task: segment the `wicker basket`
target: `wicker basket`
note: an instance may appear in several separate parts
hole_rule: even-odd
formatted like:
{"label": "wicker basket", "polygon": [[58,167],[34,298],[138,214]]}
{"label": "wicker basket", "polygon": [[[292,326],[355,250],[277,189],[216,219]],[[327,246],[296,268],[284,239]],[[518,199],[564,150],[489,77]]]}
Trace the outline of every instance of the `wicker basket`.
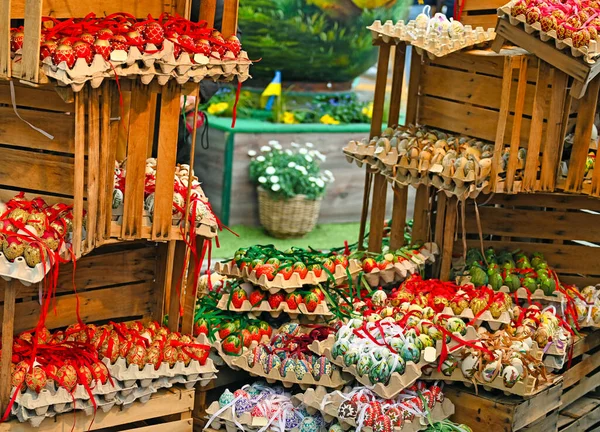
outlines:
{"label": "wicker basket", "polygon": [[317,222],[321,205],[321,198],[314,200],[309,200],[303,194],[287,200],[277,200],[272,198],[267,191],[259,187],[258,189],[259,213],[260,221],[263,227],[273,236],[277,238],[286,238],[301,237],[313,230]]}

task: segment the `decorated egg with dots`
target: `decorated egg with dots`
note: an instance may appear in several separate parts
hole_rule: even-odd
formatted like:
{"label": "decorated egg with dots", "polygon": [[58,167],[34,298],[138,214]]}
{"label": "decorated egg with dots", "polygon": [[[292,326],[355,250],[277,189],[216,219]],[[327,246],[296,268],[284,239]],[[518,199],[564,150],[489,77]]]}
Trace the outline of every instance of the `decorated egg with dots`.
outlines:
{"label": "decorated egg with dots", "polygon": [[286,323],[281,326],[279,330],[279,333],[286,334],[293,336],[295,336],[299,333],[300,329],[300,327],[298,323]]}
{"label": "decorated egg with dots", "polygon": [[338,409],[338,418],[343,419],[356,419],[359,410],[356,402],[352,400],[344,400],[340,405]]}
{"label": "decorated egg with dots", "polygon": [[375,419],[372,426],[373,432],[392,432],[393,429],[392,422],[389,416],[385,414],[382,414],[375,418]]}
{"label": "decorated egg with dots", "polygon": [[327,431],[328,432],[344,432],[344,430],[340,424],[338,423],[334,423],[336,424],[332,424]]}
{"label": "decorated egg with dots", "polygon": [[285,430],[291,430],[297,428],[300,424],[302,420],[302,419],[295,410],[292,411],[287,413],[285,420]]}
{"label": "decorated egg with dots", "polygon": [[403,416],[402,411],[399,407],[395,406],[393,406],[388,409],[385,413],[390,419],[391,423],[394,428],[401,428],[403,425]]}
{"label": "decorated egg with dots", "polygon": [[300,424],[299,429],[300,432],[318,432],[321,428],[321,427],[315,418],[311,416],[308,416],[303,418]]}
{"label": "decorated egg with dots", "polygon": [[440,403],[444,401],[444,395],[440,387],[436,385],[432,385],[429,390],[433,395],[434,396],[436,401]]}
{"label": "decorated egg with dots", "polygon": [[323,357],[319,357],[313,366],[312,374],[315,380],[319,380],[323,376],[331,376],[332,372],[332,364],[327,358]]}
{"label": "decorated egg with dots", "polygon": [[235,402],[235,408],[236,414],[241,414],[243,413],[252,411],[255,406],[256,406],[256,402],[248,398],[243,397],[241,398]]}
{"label": "decorated egg with dots", "polygon": [[302,380],[307,373],[311,373],[311,369],[307,360],[303,359],[296,359],[295,363],[294,372],[298,380]]}
{"label": "decorated egg with dots", "polygon": [[296,360],[292,358],[288,357],[281,361],[281,365],[279,369],[279,370],[281,377],[286,377],[289,373],[291,378],[294,373],[295,375]]}
{"label": "decorated egg with dots", "polygon": [[348,326],[352,329],[357,329],[363,326],[364,322],[362,319],[357,318],[353,318],[348,322]]}
{"label": "decorated egg with dots", "polygon": [[276,334],[271,341],[271,346],[274,348],[282,348],[287,344],[287,340],[285,336],[282,334]]}
{"label": "decorated egg with dots", "polygon": [[281,365],[281,358],[274,354],[269,354],[262,362],[263,370],[265,374],[269,374],[271,370],[275,369],[276,371]]}

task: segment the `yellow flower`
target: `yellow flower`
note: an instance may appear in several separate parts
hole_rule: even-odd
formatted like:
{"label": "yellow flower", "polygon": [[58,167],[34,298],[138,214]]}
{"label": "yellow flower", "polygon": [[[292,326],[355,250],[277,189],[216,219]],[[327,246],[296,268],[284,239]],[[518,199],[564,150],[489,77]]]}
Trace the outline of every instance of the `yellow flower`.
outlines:
{"label": "yellow flower", "polygon": [[373,103],[371,102],[370,104],[362,109],[362,114],[366,116],[370,119],[372,118],[373,112]]}
{"label": "yellow flower", "polygon": [[288,124],[294,124],[298,123],[293,112],[288,111],[284,111],[282,119],[283,123]]}
{"label": "yellow flower", "polygon": [[328,114],[324,114],[320,119],[320,122],[324,124],[333,125],[339,125],[340,123],[341,122],[335,119],[335,118]]}
{"label": "yellow flower", "polygon": [[229,104],[226,102],[223,102],[219,103],[214,103],[210,105],[209,106],[207,110],[209,114],[214,115],[220,114],[224,112],[229,108]]}

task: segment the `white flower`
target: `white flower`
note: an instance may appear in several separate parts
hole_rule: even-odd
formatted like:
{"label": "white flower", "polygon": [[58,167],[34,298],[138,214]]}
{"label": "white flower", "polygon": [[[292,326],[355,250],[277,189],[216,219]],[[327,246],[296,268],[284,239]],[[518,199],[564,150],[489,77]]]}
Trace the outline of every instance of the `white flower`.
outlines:
{"label": "white flower", "polygon": [[261,175],[258,179],[259,183],[263,184],[267,182],[267,181],[266,177],[262,176]]}
{"label": "white flower", "polygon": [[325,186],[325,184],[323,180],[319,179],[317,179],[316,184],[321,188]]}
{"label": "white flower", "polygon": [[324,170],[323,174],[327,177],[329,178],[333,178],[333,175],[331,171],[329,170]]}
{"label": "white flower", "polygon": [[277,141],[277,143],[272,145],[272,147],[278,150],[281,150],[282,148],[282,147]]}
{"label": "white flower", "polygon": [[271,187],[272,191],[276,191],[275,192],[280,190],[281,188],[282,187],[278,184],[273,184]]}
{"label": "white flower", "polygon": [[271,151],[271,147],[267,146],[263,146],[260,148],[261,152],[269,152]]}
{"label": "white flower", "polygon": [[314,146],[314,144],[309,142],[305,143],[305,146],[308,148],[313,148]]}
{"label": "white flower", "polygon": [[303,175],[306,175],[308,172],[305,167],[301,167],[302,169],[301,171]]}
{"label": "white flower", "polygon": [[318,151],[315,151],[315,156],[321,160],[323,163],[326,159],[326,156]]}
{"label": "white flower", "polygon": [[316,178],[311,176],[311,177],[308,178],[309,181],[314,183],[317,179]]}
{"label": "white flower", "polygon": [[257,157],[256,160],[256,161],[260,162],[264,162],[266,160],[264,156],[261,155]]}
{"label": "white flower", "polygon": [[269,145],[273,147],[278,147],[276,146],[280,145],[279,141],[275,140],[270,140],[268,143]]}
{"label": "white flower", "polygon": [[289,149],[286,149],[285,153],[288,155],[291,155],[289,156],[293,155],[293,151]]}
{"label": "white flower", "polygon": [[301,146],[297,143],[293,142],[292,141],[291,146],[295,148],[299,148]]}
{"label": "white flower", "polygon": [[309,151],[305,148],[301,148],[298,150],[300,154],[306,155],[308,152]]}
{"label": "white flower", "polygon": [[267,175],[271,175],[275,174],[276,171],[274,167],[270,166],[266,168],[265,172]]}
{"label": "white flower", "polygon": [[255,152],[257,151],[251,150],[249,151],[248,152],[248,156],[252,157],[256,156],[257,153]]}
{"label": "white flower", "polygon": [[296,163],[292,161],[293,162],[289,162],[288,165],[289,168],[293,168],[296,167]]}
{"label": "white flower", "polygon": [[313,160],[313,158],[309,155],[305,155],[305,159],[309,162],[312,162]]}
{"label": "white flower", "polygon": [[279,177],[277,176],[271,176],[270,179],[271,182],[274,183],[278,183],[279,179]]}

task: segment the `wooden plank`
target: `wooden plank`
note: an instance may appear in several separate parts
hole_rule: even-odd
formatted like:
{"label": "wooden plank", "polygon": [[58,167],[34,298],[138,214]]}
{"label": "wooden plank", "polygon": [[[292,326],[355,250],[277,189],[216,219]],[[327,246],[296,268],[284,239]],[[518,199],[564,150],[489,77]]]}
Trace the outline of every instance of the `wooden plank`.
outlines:
{"label": "wooden plank", "polygon": [[600,330],[594,330],[594,331],[577,340],[574,345],[573,350],[572,357],[575,358],[582,354],[587,352],[595,348],[600,345]]}
{"label": "wooden plank", "polygon": [[48,194],[58,194],[72,196],[74,192],[74,172],[73,159],[68,157],[37,153],[8,148],[1,148],[2,160],[0,167],[0,184],[11,187],[17,190],[26,189],[42,191]]}
{"label": "wooden plank", "polygon": [[107,239],[111,237],[112,221],[112,200],[114,185],[114,163],[123,159],[118,158],[118,150],[121,140],[127,138],[127,130],[129,126],[129,111],[131,99],[131,92],[122,92],[123,98],[123,104],[124,116],[114,113],[115,105],[118,111],[120,98],[116,84],[107,87],[107,93],[110,93],[108,102],[110,107],[110,118],[114,115],[119,115],[120,121],[111,121],[109,124],[109,146],[106,158],[106,173],[108,181],[106,183],[104,193],[107,198],[106,209],[106,221],[104,234],[104,238]]}
{"label": "wooden plank", "polygon": [[557,431],[557,427],[559,420],[559,412],[557,408],[555,411],[540,419],[528,426],[524,427],[521,431],[526,432],[540,432]]}
{"label": "wooden plank", "polygon": [[371,252],[381,252],[384,225],[385,221],[386,195],[388,183],[386,177],[378,173],[374,175],[374,180],[372,200],[372,205],[370,221],[370,225],[368,249]]}
{"label": "wooden plank", "polygon": [[177,148],[177,140],[179,124],[179,115],[180,93],[176,90],[175,83],[171,83],[164,87],[162,94],[160,112],[160,125],[158,137],[157,170],[152,236],[152,240],[164,240],[169,238],[170,229],[172,225],[174,184]]}
{"label": "wooden plank", "polygon": [[552,80],[552,87],[550,99],[550,110],[548,120],[547,133],[542,157],[541,174],[541,190],[546,191],[553,191],[556,185],[556,178],[560,159],[562,155],[563,143],[564,136],[562,132],[564,127],[563,112],[565,106],[565,102],[568,80],[568,76],[555,68]]}
{"label": "wooden plank", "polygon": [[474,28],[481,27],[485,29],[494,29],[498,18],[495,10],[493,14],[485,15],[476,15],[466,14],[461,17],[461,22],[465,25],[470,25]]}
{"label": "wooden plank", "polygon": [[42,6],[43,2],[38,0],[25,0],[24,29],[24,35],[22,51],[21,68],[19,77],[24,80],[38,83],[40,73],[39,57],[40,59],[40,44],[41,30]]}
{"label": "wooden plank", "polygon": [[203,0],[200,4],[199,17],[200,21],[206,21],[208,26],[212,28],[216,24],[214,24],[216,9],[216,0]]}
{"label": "wooden plank", "polygon": [[[545,258],[553,269],[559,273],[578,274],[587,274],[591,272],[600,274],[600,259],[593,248],[582,246],[558,244],[510,241],[494,241],[484,240],[484,247],[493,247],[496,251],[505,250],[514,250],[519,249],[527,253],[541,252]],[[467,240],[467,248],[480,248],[479,240]],[[462,240],[455,242],[455,251],[462,252]]]}
{"label": "wooden plank", "polygon": [[107,81],[102,87],[101,96],[100,146],[99,151],[99,168],[98,191],[99,198],[98,203],[98,217],[96,231],[96,241],[99,246],[110,236],[107,233],[107,227],[110,227],[112,217],[112,194],[114,186],[114,157],[111,161],[111,147],[116,147],[116,142],[111,142],[110,129],[110,123],[111,91],[110,85]]}
{"label": "wooden plank", "polygon": [[58,113],[36,110],[29,110],[19,109],[19,114],[25,120],[54,136],[54,139],[50,139],[33,129],[27,124],[16,116],[12,107],[0,107],[0,118],[2,118],[0,125],[0,143],[19,147],[46,150],[65,153],[74,153],[74,126],[75,120],[73,115],[62,113]]}
{"label": "wooden plank", "polygon": [[443,235],[443,247],[441,260],[442,260],[440,272],[440,279],[445,281],[449,280],[452,261],[452,255],[455,231],[456,231],[456,223],[458,214],[457,199],[453,197],[447,200],[445,215],[445,219]]}
{"label": "wooden plank", "polygon": [[497,432],[512,432],[512,427],[514,407],[504,404],[497,403],[494,401],[471,393],[460,386],[446,386],[444,389],[445,396],[452,401],[455,406],[455,412],[451,419],[457,423],[468,424],[476,432],[487,430]]}
{"label": "wooden plank", "polygon": [[[90,322],[131,317],[148,316],[152,310],[154,283],[150,281],[131,285],[99,289],[79,294],[81,319],[85,322]],[[46,327],[53,328],[67,326],[77,321],[76,312],[77,300],[75,294],[56,297],[56,314],[49,313],[46,320]],[[40,308],[39,300],[17,303],[15,313],[19,318],[15,323],[15,332],[19,332],[32,329],[36,326],[39,318]],[[3,310],[0,315],[4,314]]]}
{"label": "wooden plank", "polygon": [[[86,100],[87,96],[85,88],[84,91],[78,92],[75,97],[75,102],[76,106],[75,113],[75,155],[73,169],[73,193],[74,198],[73,213],[73,252],[78,259],[80,257],[82,245],[82,225],[84,206],[84,186],[85,156],[85,139],[86,129],[85,125],[86,115]],[[68,173],[63,173],[63,175],[68,175]]]}
{"label": "wooden plank", "polygon": [[[424,96],[419,99],[419,123],[426,124],[430,127],[437,128],[495,143],[498,131],[498,124],[504,123],[501,110],[500,114],[496,111],[446,100]],[[505,127],[511,130],[515,115],[509,114],[507,105]],[[527,147],[528,138],[525,133],[518,144],[523,147]],[[524,118],[521,125],[526,129],[530,129],[530,119]],[[503,136],[501,144],[508,142],[507,138]]]}
{"label": "wooden plank", "polygon": [[172,262],[167,270],[167,275],[171,273],[171,279],[168,300],[169,298],[168,312],[169,310],[169,319],[168,326],[171,331],[179,331],[180,314],[182,290],[181,288],[184,283],[184,273],[183,268],[186,255],[186,246],[184,242],[171,241],[173,252],[169,251],[169,256],[173,256]]}
{"label": "wooden plank", "polygon": [[408,87],[406,118],[406,125],[419,123],[421,124],[425,124],[421,118],[416,118],[421,108],[420,107],[421,103],[419,95],[421,68],[422,70],[422,58],[416,52],[415,48],[411,46],[411,54],[410,71]]}
{"label": "wooden plank", "polygon": [[394,60],[392,84],[390,99],[390,106],[388,116],[388,126],[393,127],[398,125],[400,117],[401,101],[403,87],[406,51],[406,44],[400,44],[396,46],[394,54]]}
{"label": "wooden plank", "polygon": [[[598,216],[584,212],[575,212],[555,211],[551,213],[551,224],[547,213],[538,212],[537,214],[527,210],[495,208],[485,206],[479,208],[483,232],[487,234],[493,234],[503,236],[529,238],[539,238],[565,240],[584,240],[592,242],[600,242],[600,230],[590,230],[589,227],[597,224]],[[474,218],[467,218],[467,233],[478,233]],[[546,228],[540,231],[541,226]]]}
{"label": "wooden plank", "polygon": [[[15,102],[18,108],[34,108],[64,113],[73,112],[75,106],[73,102],[65,102],[61,96],[57,92],[55,86],[42,86],[34,87],[13,81],[15,93]],[[5,104],[12,107],[12,103],[10,91],[10,86],[8,82],[0,82],[0,104]]]}
{"label": "wooden plank", "polygon": [[412,231],[412,240],[414,243],[425,242],[428,240],[429,218],[430,187],[423,185],[419,185],[416,192],[414,207],[414,214],[413,219],[414,219]]}
{"label": "wooden plank", "polygon": [[122,232],[122,239],[129,239],[139,238],[141,233],[144,204],[145,169],[146,165],[150,118],[156,114],[150,110],[150,95],[141,83],[137,82],[133,85],[128,134],[127,159],[123,215]]}
{"label": "wooden plank", "polygon": [[90,88],[88,100],[88,118],[87,129],[88,147],[87,193],[87,223],[86,252],[90,251],[95,247],[96,239],[96,225],[98,214],[99,197],[100,141],[100,89]]}
{"label": "wooden plank", "polygon": [[513,425],[512,424],[514,430],[518,430],[542,418],[548,413],[554,411],[558,411],[561,403],[561,395],[563,386],[559,384],[554,386],[530,399],[527,399],[522,402],[518,403],[515,407]]}
{"label": "wooden plank", "polygon": [[546,208],[567,210],[578,209],[585,209],[600,212],[600,201],[594,198],[588,196],[567,194],[557,194],[538,193],[536,194],[496,194],[490,197],[488,203],[490,205],[496,205],[512,207],[526,207],[538,210],[541,208]]}
{"label": "wooden plank", "polygon": [[229,38],[231,35],[235,35],[237,33],[238,23],[238,16],[239,0],[224,0],[223,7],[223,11],[222,24],[221,31],[225,39]]}
{"label": "wooden plank", "polygon": [[159,424],[142,427],[137,427],[132,429],[128,429],[120,432],[162,432],[166,430],[170,432],[189,432],[193,431],[193,419],[189,418],[187,419],[183,419],[176,421],[171,421],[167,423],[159,423]]}
{"label": "wooden plank", "polygon": [[544,108],[547,104],[548,87],[550,83],[551,68],[544,62],[540,60],[538,63],[538,73],[537,84],[535,88],[535,93],[530,131],[529,132],[529,140],[522,187],[524,191],[533,191],[536,184],[537,178],[538,168],[540,160],[540,153],[542,138],[542,132],[544,117]]}
{"label": "wooden plank", "polygon": [[513,188],[518,160],[518,155],[521,139],[522,141],[521,131],[521,127],[523,119],[523,109],[525,97],[526,85],[527,61],[527,57],[519,57],[513,58],[513,67],[519,69],[519,77],[517,87],[517,98],[515,103],[510,146],[510,153],[506,173],[505,188],[507,192],[512,192]]}
{"label": "wooden plank", "polygon": [[14,330],[15,318],[15,301],[19,282],[12,278],[9,282],[2,280],[1,284],[4,292],[4,304],[2,309],[3,313],[2,328],[2,344],[0,370],[0,411],[3,415],[7,408],[11,398],[11,377],[12,351]]}
{"label": "wooden plank", "polygon": [[[157,244],[158,254],[156,260],[155,294],[155,304],[153,310],[153,320],[161,323],[167,309],[166,304],[168,298],[167,294],[170,294],[170,286],[172,275],[172,267],[174,255],[174,242],[165,242]],[[169,259],[169,250],[171,250],[171,256]],[[169,262],[171,267],[169,268]]]}
{"label": "wooden plank", "polygon": [[[437,67],[426,63],[423,67],[421,77],[421,92],[425,95],[466,103],[496,110],[500,110],[501,106],[502,86],[502,77],[477,74],[471,71],[467,71]],[[523,112],[527,115],[532,115],[536,88],[535,84],[527,84]],[[510,97],[510,106],[514,106],[517,96],[516,87],[512,87]],[[440,85],[443,81],[444,85]]]}
{"label": "wooden plank", "polygon": [[445,193],[437,193],[436,212],[435,231],[433,240],[438,246],[441,250],[443,247],[443,238],[445,227],[444,225],[446,212],[447,202],[448,199]]}
{"label": "wooden plank", "polygon": [[578,113],[568,173],[565,189],[568,192],[578,192],[582,189],[586,161],[588,153],[594,121],[600,88],[600,77],[590,83],[588,90],[581,102]]}
{"label": "wooden plank", "polygon": [[[181,390],[175,387],[167,390],[161,390],[150,397],[149,401],[145,403],[135,402],[127,410],[117,405],[107,412],[97,410],[93,424],[91,424],[91,417],[86,415],[82,410],[57,416],[54,421],[46,419],[36,430],[42,432],[62,432],[71,430],[75,431],[98,430],[155,418],[187,412],[193,410],[194,396],[194,390]],[[31,432],[32,428],[28,423],[20,423],[16,420],[0,424],[0,432]],[[165,423],[163,430],[171,430],[169,427],[170,423]]]}
{"label": "wooden plank", "polygon": [[408,200],[408,187],[401,187],[394,183],[394,191],[392,215],[392,222],[390,236],[390,249],[393,250],[400,248],[404,245],[404,233],[406,224],[406,220]]}
{"label": "wooden plank", "polygon": [[[571,388],[562,395],[561,400],[562,406],[563,408],[567,407],[571,408],[568,406],[577,402],[585,395],[593,390],[600,385],[600,372],[599,372],[589,377],[583,377],[575,386]],[[563,412],[562,414],[570,415]]]}
{"label": "wooden plank", "polygon": [[595,398],[585,397],[581,397],[571,405],[567,407],[563,406],[561,408],[561,415],[568,416],[577,419],[582,417],[587,414],[600,405],[600,400]]}
{"label": "wooden plank", "polygon": [[584,431],[593,426],[600,421],[600,407],[598,407],[593,410],[584,416],[580,418],[565,428],[560,431],[562,432],[575,432]]}
{"label": "wooden plank", "polygon": [[464,1],[462,7],[463,5],[463,12],[475,11],[488,10],[493,10],[495,14],[497,8],[501,7],[505,4],[505,0],[478,0],[476,1]]}
{"label": "wooden plank", "polygon": [[10,39],[11,18],[10,16],[11,0],[4,0],[0,2],[0,27],[2,30],[0,33],[0,79],[7,79],[11,77],[11,72]]}
{"label": "wooden plank", "polygon": [[[160,0],[139,0],[135,1],[119,0],[97,0],[82,2],[74,2],[67,0],[44,0],[42,6],[42,14],[45,16],[52,16],[56,18],[62,18],[83,17],[92,12],[99,16],[103,16],[119,12],[125,12],[133,15],[138,18],[142,18],[146,19],[150,13],[156,19],[164,12],[173,13],[172,2],[167,2]],[[11,14],[13,18],[21,18],[25,17],[26,5],[25,1],[12,1]]]}
{"label": "wooden plank", "polygon": [[375,88],[373,104],[373,112],[371,122],[370,138],[381,135],[381,127],[383,120],[384,108],[388,73],[388,69],[390,53],[390,45],[383,45],[379,47],[379,52],[377,68],[377,72]]}
{"label": "wooden plank", "polygon": [[564,387],[566,388],[578,382],[589,373],[600,366],[600,356],[596,355],[591,355],[591,356],[584,358],[581,362],[574,366],[573,366],[563,374],[563,379]]}
{"label": "wooden plank", "polygon": [[[196,258],[191,254],[187,271],[187,279],[185,283],[185,290],[183,308],[183,314],[181,328],[181,332],[185,334],[192,334],[194,322],[198,292],[197,282],[194,276],[197,269],[201,273],[203,263],[201,262],[196,263]],[[197,253],[200,255],[204,240],[202,237],[196,236]],[[197,267],[199,265],[199,270]]]}

